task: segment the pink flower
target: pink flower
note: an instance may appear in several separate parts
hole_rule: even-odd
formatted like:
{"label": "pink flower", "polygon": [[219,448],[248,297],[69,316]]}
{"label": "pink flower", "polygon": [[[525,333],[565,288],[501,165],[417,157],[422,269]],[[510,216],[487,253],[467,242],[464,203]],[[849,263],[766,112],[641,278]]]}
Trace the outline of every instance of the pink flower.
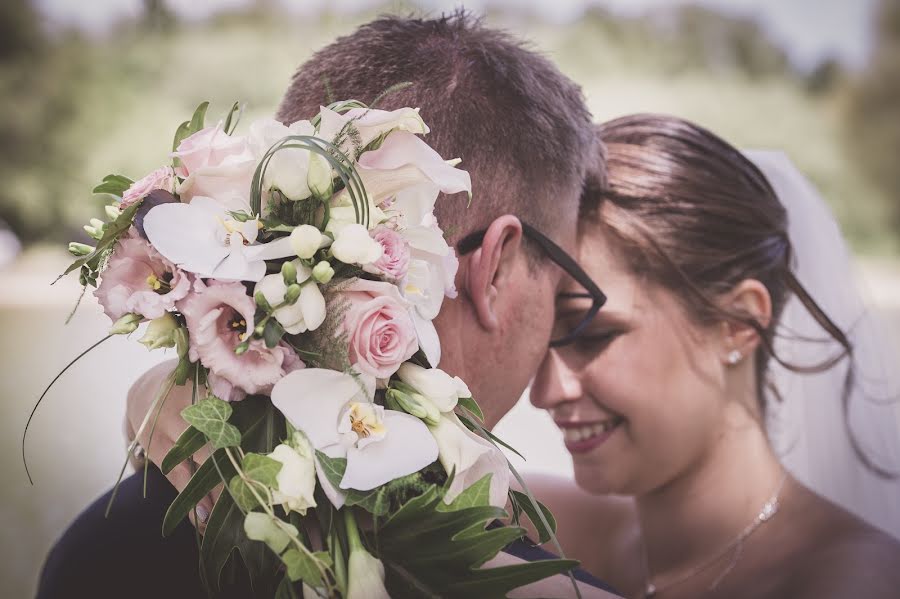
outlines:
{"label": "pink flower", "polygon": [[250,340],[248,349],[238,356],[234,350],[243,340],[246,333],[252,332],[254,325],[255,304],[243,285],[237,282],[221,282],[215,281],[205,284],[198,279],[194,284],[192,293],[178,303],[177,307],[186,320],[190,341],[189,358],[193,361],[198,360],[210,370],[210,387],[217,396],[225,400],[240,400],[247,394],[268,394],[276,382],[289,372],[305,367],[290,347],[281,344],[269,349],[262,340]]}
{"label": "pink flower", "polygon": [[230,210],[245,210],[249,204],[250,188],[257,161],[246,137],[227,135],[220,126],[205,128],[183,140],[172,155],[181,161],[181,165],[177,170],[178,175],[186,178],[177,189],[182,202],[189,203],[194,196],[203,196],[213,198]]}
{"label": "pink flower", "polygon": [[400,281],[406,276],[410,258],[410,250],[408,245],[401,235],[393,229],[383,226],[378,226],[369,233],[374,240],[380,243],[383,249],[382,256],[372,264],[363,266],[364,270],[377,274],[381,274],[394,281]]}
{"label": "pink flower", "polygon": [[157,169],[135,182],[124,192],[119,208],[124,209],[133,204],[141,200],[152,191],[157,189],[161,189],[174,194],[174,184],[175,182],[174,171],[171,167],[162,167]]}
{"label": "pink flower", "polygon": [[415,327],[409,312],[409,305],[401,296],[396,286],[390,283],[357,279],[342,294],[351,304],[345,316],[344,329],[348,337],[350,362],[361,372],[381,379],[388,378],[418,350],[418,342]]}
{"label": "pink flower", "polygon": [[190,276],[179,269],[161,255],[147,242],[136,236],[128,236],[119,241],[107,267],[103,272],[100,284],[94,293],[107,315],[114,321],[129,313],[137,313],[148,319],[155,319],[174,308],[176,302],[188,294],[191,282]]}

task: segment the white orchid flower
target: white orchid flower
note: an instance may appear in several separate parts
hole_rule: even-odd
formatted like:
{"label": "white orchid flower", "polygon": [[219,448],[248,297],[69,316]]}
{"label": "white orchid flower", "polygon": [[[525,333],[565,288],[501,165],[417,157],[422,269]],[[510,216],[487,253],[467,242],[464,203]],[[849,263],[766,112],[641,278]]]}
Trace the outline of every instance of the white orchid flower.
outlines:
{"label": "white orchid flower", "polygon": [[335,258],[347,264],[358,264],[363,265],[370,264],[376,261],[382,256],[383,246],[371,237],[365,226],[358,224],[351,224],[341,229],[338,233],[334,242],[331,246],[331,251]]}
{"label": "white orchid flower", "polygon": [[435,368],[427,369],[407,361],[399,369],[397,374],[401,381],[409,385],[421,394],[433,402],[441,412],[451,412],[455,409],[459,399],[472,397],[471,393],[465,383],[458,377],[452,377],[442,370]]}
{"label": "white orchid flower", "polygon": [[265,260],[294,256],[289,237],[284,237],[268,243],[256,243],[261,224],[258,219],[248,219],[244,223],[234,219],[227,208],[212,198],[195,196],[190,204],[176,203],[161,204],[151,209],[144,219],[144,229],[149,241],[160,254],[184,270],[195,273],[205,278],[210,277],[222,280],[237,280],[259,281],[265,274],[266,269]]}
{"label": "white orchid flower", "polygon": [[[363,148],[381,135],[395,130],[418,134],[428,134],[429,129],[420,116],[418,109],[404,108],[392,111],[364,108],[356,108],[340,113],[325,107],[320,107],[320,121],[317,136],[325,140],[333,143],[342,131],[346,131],[340,144],[340,149],[352,159],[358,143],[358,148]],[[352,126],[354,135],[350,135],[346,133]]]}
{"label": "white orchid flower", "polygon": [[290,234],[291,246],[298,257],[305,259],[309,259],[313,257],[318,250],[331,244],[332,239],[321,232],[317,227],[308,224],[304,224],[295,228]]}
{"label": "white orchid flower", "polygon": [[[331,180],[331,169],[326,160],[317,154],[301,148],[287,148],[276,151],[268,163],[263,177],[262,186],[264,190],[278,189],[290,200],[301,200],[311,197],[313,190],[321,191],[329,185]],[[257,156],[261,157],[276,143],[289,136],[304,135],[311,136],[315,134],[315,129],[309,121],[303,120],[295,122],[288,126],[270,118],[257,120],[250,125],[249,140]]]}
{"label": "white orchid flower", "polygon": [[[297,282],[300,286],[300,294],[295,303],[275,309],[274,314],[275,318],[284,328],[287,333],[294,335],[317,329],[324,322],[326,315],[326,304],[323,294],[314,280],[309,280],[313,271],[299,260],[293,261],[297,274]],[[255,286],[254,293],[261,292],[269,304],[274,307],[284,302],[287,286],[282,275],[278,273],[264,276]]]}
{"label": "white orchid flower", "polygon": [[341,489],[371,490],[392,480],[419,471],[438,458],[438,445],[426,426],[418,418],[374,404],[374,379],[360,374],[357,378],[335,370],[308,368],[289,373],[274,385],[271,395],[272,401],[294,427],[306,434],[314,448],[333,458],[347,458],[346,470],[337,490],[329,484],[318,463],[319,480],[332,503],[337,507],[343,504]]}
{"label": "white orchid flower", "polygon": [[449,504],[464,490],[487,475],[491,474],[489,497],[490,504],[501,508],[505,506],[508,494],[510,473],[506,457],[496,446],[466,428],[453,412],[443,414],[438,424],[429,427],[439,448],[439,460],[448,473],[455,472],[454,477],[444,499]]}

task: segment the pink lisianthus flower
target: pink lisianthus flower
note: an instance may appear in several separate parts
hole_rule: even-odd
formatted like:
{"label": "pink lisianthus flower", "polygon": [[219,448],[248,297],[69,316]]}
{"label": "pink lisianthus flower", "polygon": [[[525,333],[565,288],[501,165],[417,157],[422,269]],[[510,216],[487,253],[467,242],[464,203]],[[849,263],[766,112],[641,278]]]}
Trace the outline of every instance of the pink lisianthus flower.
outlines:
{"label": "pink lisianthus flower", "polygon": [[184,139],[172,155],[180,160],[181,164],[176,170],[177,174],[185,179],[177,189],[181,202],[188,203],[196,196],[211,197],[230,210],[244,210],[249,204],[250,189],[253,175],[257,164],[257,160],[246,137],[227,135],[220,126],[205,128]]}
{"label": "pink lisianthus flower", "polygon": [[159,189],[164,190],[170,193],[174,193],[175,187],[175,179],[174,170],[170,167],[162,167],[157,169],[135,182],[124,192],[119,208],[124,209],[141,200],[145,197],[152,191]]}
{"label": "pink lisianthus flower", "polygon": [[167,260],[142,238],[135,236],[126,236],[119,241],[101,278],[100,284],[93,294],[113,322],[128,313],[137,313],[148,319],[160,318],[166,312],[173,309],[177,301],[187,296],[191,286],[191,277]]}
{"label": "pink lisianthus flower", "polygon": [[186,320],[190,340],[189,357],[192,361],[199,360],[210,372],[210,389],[223,400],[240,400],[247,394],[269,393],[276,382],[289,372],[305,367],[292,349],[282,343],[269,349],[262,340],[250,340],[248,349],[238,356],[234,349],[253,332],[256,305],[245,289],[241,283],[213,281],[205,284],[198,279],[194,284],[192,292],[176,305]]}
{"label": "pink lisianthus flower", "polygon": [[357,279],[341,295],[351,303],[344,320],[344,330],[348,337],[348,349],[350,361],[359,372],[381,379],[388,378],[418,350],[418,339],[414,323],[410,315],[408,302],[402,298],[396,286],[390,283]]}
{"label": "pink lisianthus flower", "polygon": [[382,255],[376,262],[362,266],[365,271],[375,274],[380,274],[394,281],[400,281],[407,275],[410,257],[410,247],[398,232],[386,226],[378,226],[369,233],[373,239],[382,245],[383,251]]}

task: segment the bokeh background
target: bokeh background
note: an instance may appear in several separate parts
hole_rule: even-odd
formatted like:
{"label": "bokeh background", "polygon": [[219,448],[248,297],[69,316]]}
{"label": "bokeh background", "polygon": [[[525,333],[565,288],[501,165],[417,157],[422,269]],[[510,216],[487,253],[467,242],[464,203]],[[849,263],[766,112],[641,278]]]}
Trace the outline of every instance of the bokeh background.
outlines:
{"label": "bokeh background", "polygon": [[[318,48],[382,12],[434,14],[455,8],[451,3],[350,0],[91,0],[4,0],[0,5],[0,325],[3,353],[0,362],[0,457],[4,482],[0,491],[0,594],[5,597],[32,597],[43,556],[61,531],[81,509],[113,483],[124,460],[123,412],[126,388],[148,366],[163,358],[126,339],[111,339],[63,376],[37,413],[26,444],[35,486],[29,486],[22,463],[20,442],[27,415],[45,384],[82,350],[105,335],[108,322],[88,295],[69,325],[63,325],[80,291],[74,277],[49,286],[66,264],[65,242],[88,240],[79,227],[102,208],[89,189],[107,173],[118,172],[137,178],[165,161],[175,127],[203,100],[212,99],[211,115],[224,112],[236,99],[247,104],[246,120],[273,112],[294,69]],[[867,292],[895,339],[900,338],[900,5],[894,0],[706,0],[690,3],[671,0],[481,0],[465,6],[529,41],[582,86],[597,121],[644,110],[667,112],[698,121],[741,147],[783,149],[825,194],[853,248]],[[529,458],[526,468],[567,473],[570,467],[556,431],[523,401],[501,426],[502,434]]]}

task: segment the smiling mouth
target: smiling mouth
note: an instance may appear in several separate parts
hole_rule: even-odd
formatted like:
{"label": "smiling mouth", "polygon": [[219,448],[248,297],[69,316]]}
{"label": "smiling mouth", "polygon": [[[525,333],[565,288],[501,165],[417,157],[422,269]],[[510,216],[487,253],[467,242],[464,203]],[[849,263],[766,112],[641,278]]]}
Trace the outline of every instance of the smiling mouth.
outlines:
{"label": "smiling mouth", "polygon": [[593,449],[607,440],[610,436],[624,421],[620,416],[599,422],[593,423],[557,423],[563,433],[565,443],[570,452],[581,453]]}

